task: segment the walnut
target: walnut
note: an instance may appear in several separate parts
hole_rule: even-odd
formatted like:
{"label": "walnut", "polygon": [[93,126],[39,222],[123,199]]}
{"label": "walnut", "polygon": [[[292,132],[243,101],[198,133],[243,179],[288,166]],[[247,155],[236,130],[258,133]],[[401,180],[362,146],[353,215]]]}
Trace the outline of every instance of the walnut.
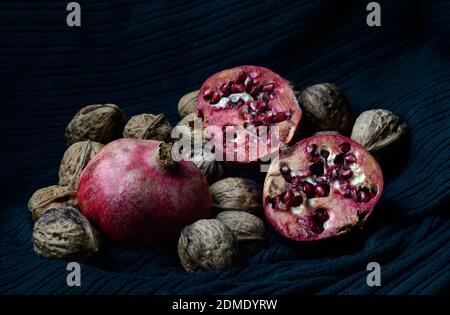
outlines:
{"label": "walnut", "polygon": [[179,100],[178,107],[178,111],[181,118],[183,118],[187,116],[187,115],[195,112],[195,106],[197,101],[197,97],[199,90],[197,90],[186,94]]}
{"label": "walnut", "polygon": [[[198,117],[196,113],[191,113],[183,118],[175,127],[180,127],[182,128],[178,130],[184,134],[190,132],[190,136],[192,140],[192,143],[196,142],[201,143],[201,146],[205,146],[206,140],[203,134],[202,119]],[[187,127],[188,129],[184,128],[182,127]]]}
{"label": "walnut", "polygon": [[347,135],[351,129],[353,121],[350,104],[347,98],[340,88],[332,83],[323,83],[311,86],[301,93],[299,98],[299,102],[302,106],[303,111],[310,126],[319,130],[334,130]]}
{"label": "walnut", "polygon": [[221,180],[211,185],[210,190],[213,200],[213,208],[218,211],[233,210],[252,212],[262,208],[262,189],[260,185],[254,181],[247,179],[236,177],[230,177]]}
{"label": "walnut", "polygon": [[55,185],[47,187],[38,190],[33,194],[28,203],[28,207],[32,215],[32,219],[35,221],[51,208],[62,207],[68,206],[75,207],[77,206],[77,201],[75,195],[75,190],[70,187]]}
{"label": "walnut", "polygon": [[102,149],[104,145],[100,143],[89,140],[85,141],[77,142],[71,145],[65,152],[60,165],[59,174],[59,186],[68,186],[76,189],[82,171],[89,161]]}
{"label": "walnut", "polygon": [[249,255],[253,254],[262,249],[265,243],[264,233],[265,235],[265,227],[263,221],[258,217],[249,213],[241,211],[223,211],[216,216],[216,219],[226,225],[232,232],[238,249],[241,254]]}
{"label": "walnut", "polygon": [[113,140],[120,138],[126,121],[124,114],[117,105],[111,104],[96,104],[94,105],[89,105],[81,109],[73,118],[68,125],[65,132],[66,141],[68,145],[85,140],[91,140],[105,144]]}
{"label": "walnut", "polygon": [[381,109],[372,109],[364,112],[357,118],[353,127],[351,138],[366,147],[369,151],[373,152],[379,150],[401,138],[401,136],[407,131],[407,125],[401,122],[397,116],[389,110]]}
{"label": "walnut", "polygon": [[225,167],[223,163],[219,161],[215,160],[214,154],[206,151],[200,150],[189,150],[183,159],[192,161],[200,170],[205,178],[206,178],[209,184],[211,184],[219,180],[223,177]]}
{"label": "walnut", "polygon": [[131,117],[125,127],[123,132],[123,136],[127,138],[131,138],[153,140],[163,141],[168,142],[171,138],[171,133],[172,127],[163,114],[154,115],[152,114],[142,114]]}
{"label": "walnut", "polygon": [[237,256],[237,252],[234,244],[233,235],[229,228],[217,220],[213,219],[208,220],[204,219],[185,227],[182,231],[178,244],[178,252],[181,263],[187,272],[192,272],[209,271],[227,267],[233,264],[236,260]]}
{"label": "walnut", "polygon": [[34,251],[40,256],[47,258],[84,258],[98,251],[99,247],[99,241],[97,233],[92,227],[89,222],[80,212],[73,208],[69,207],[63,208],[54,208],[49,210],[34,223],[33,236]]}
{"label": "walnut", "polygon": [[[176,125],[172,131],[174,138],[179,138],[183,142],[187,142],[182,145],[189,146],[189,140],[190,142],[190,151],[197,151],[206,147],[208,140],[204,136],[204,130],[202,126],[202,121],[195,113],[191,113],[186,116]],[[183,138],[187,137],[187,139]]]}

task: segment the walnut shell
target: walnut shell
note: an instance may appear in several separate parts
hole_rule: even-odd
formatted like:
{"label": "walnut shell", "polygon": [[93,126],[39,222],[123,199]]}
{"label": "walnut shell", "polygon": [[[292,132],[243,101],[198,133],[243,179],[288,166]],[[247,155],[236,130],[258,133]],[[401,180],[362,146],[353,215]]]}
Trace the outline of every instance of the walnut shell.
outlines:
{"label": "walnut shell", "polygon": [[374,109],[363,112],[356,120],[352,131],[351,138],[364,146],[371,152],[376,151],[398,140],[407,131],[407,125],[401,122],[399,118],[395,114],[388,110],[382,109]]}
{"label": "walnut shell", "polygon": [[34,221],[41,217],[44,213],[53,208],[69,206],[72,207],[77,207],[77,202],[74,189],[70,187],[55,185],[47,187],[38,190],[33,194],[28,203],[28,207],[32,215],[32,218]]}
{"label": "walnut shell", "polygon": [[180,117],[183,118],[187,116],[187,115],[195,112],[195,106],[197,101],[197,97],[199,90],[197,90],[188,93],[182,97],[179,101],[178,106],[178,112]]}
{"label": "walnut shell", "polygon": [[340,88],[332,83],[323,83],[311,86],[301,93],[299,98],[299,102],[302,106],[303,111],[310,126],[319,130],[334,130],[344,134],[348,134],[352,128],[353,120],[350,104],[347,98]]}
{"label": "walnut shell", "polygon": [[213,219],[208,220],[204,219],[185,227],[182,231],[178,244],[178,252],[181,263],[187,272],[192,272],[209,271],[227,267],[231,265],[236,261],[237,255],[237,251],[234,244],[233,235],[229,228],[217,220]]}
{"label": "walnut shell", "polygon": [[202,126],[202,122],[201,118],[197,117],[196,113],[191,113],[186,116],[175,126],[174,130],[175,134],[174,136],[179,136],[182,141],[186,134],[186,136],[190,137],[191,145],[191,150],[197,149],[201,149],[205,147],[205,145],[208,141],[204,136],[204,130]]}
{"label": "walnut shell", "polygon": [[265,233],[265,226],[263,221],[258,217],[249,213],[241,211],[223,211],[217,215],[215,219],[223,223],[232,231],[234,239],[241,254],[250,255],[255,253],[264,247],[265,241],[264,235]]}
{"label": "walnut shell", "polygon": [[211,184],[223,178],[224,171],[224,165],[222,162],[215,160],[215,157],[213,153],[208,154],[206,150],[205,151],[201,150],[197,151],[193,150],[189,152],[190,156],[185,157],[186,160],[190,160],[199,168],[203,175],[207,180],[209,184]]}
{"label": "walnut shell", "polygon": [[163,114],[154,115],[152,114],[142,114],[131,117],[126,125],[123,132],[123,136],[127,138],[131,138],[153,140],[163,141],[168,142],[171,138],[171,133],[172,127]]}
{"label": "walnut shell", "polygon": [[89,222],[80,212],[73,208],[69,207],[63,208],[55,208],[51,209],[35,222],[33,233],[33,241],[35,254],[47,258],[84,258],[98,251],[99,247],[99,242],[98,235]]}
{"label": "walnut shell", "polygon": [[122,133],[126,120],[125,116],[118,106],[113,104],[95,104],[93,105],[89,105],[78,111],[68,125],[65,131],[65,136],[67,144],[70,145],[76,142],[91,140],[105,144],[122,136]]}
{"label": "walnut shell", "polygon": [[252,212],[262,208],[262,190],[261,185],[254,181],[247,179],[236,177],[228,177],[217,182],[211,185],[210,190],[213,200],[213,208],[218,211],[233,210]]}
{"label": "walnut shell", "polygon": [[95,141],[87,140],[88,141],[77,142],[71,145],[65,152],[63,157],[61,161],[59,172],[59,186],[67,186],[71,187],[75,189],[78,185],[80,175],[82,171],[89,161],[102,149],[104,145]]}

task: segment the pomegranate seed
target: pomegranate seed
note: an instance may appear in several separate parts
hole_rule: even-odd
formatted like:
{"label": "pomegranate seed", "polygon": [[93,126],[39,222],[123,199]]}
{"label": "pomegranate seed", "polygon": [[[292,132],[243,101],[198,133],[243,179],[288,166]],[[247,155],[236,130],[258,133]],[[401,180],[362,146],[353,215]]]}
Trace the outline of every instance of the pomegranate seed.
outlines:
{"label": "pomegranate seed", "polygon": [[325,150],[321,150],[320,154],[322,154],[320,155],[326,159],[329,157],[330,153],[329,151]]}
{"label": "pomegranate seed", "polygon": [[283,112],[280,112],[276,113],[273,119],[274,124],[275,123],[278,123],[284,121],[286,118],[286,114]]}
{"label": "pomegranate seed", "polygon": [[328,184],[329,180],[328,176],[324,175],[320,176],[319,176],[315,178],[315,182],[319,184]]}
{"label": "pomegranate seed", "polygon": [[317,185],[315,188],[315,193],[317,197],[324,197],[328,195],[329,193],[329,187],[328,187],[324,185]]}
{"label": "pomegranate seed", "polygon": [[245,72],[240,72],[237,79],[237,82],[242,83],[244,83],[248,76],[247,75]]}
{"label": "pomegranate seed", "polygon": [[340,174],[341,177],[347,179],[353,176],[353,173],[351,169],[349,168],[345,169],[344,168]]}
{"label": "pomegranate seed", "polygon": [[302,183],[302,181],[300,177],[294,177],[292,183],[293,188],[297,188],[296,189],[300,188],[300,187]]}
{"label": "pomegranate seed", "polygon": [[290,168],[286,165],[282,165],[280,168],[280,170],[281,174],[286,175],[286,174],[290,174]]}
{"label": "pomegranate seed", "polygon": [[259,105],[261,111],[265,110],[266,108],[267,110],[268,105],[266,103],[259,101],[257,101]]}
{"label": "pomegranate seed", "polygon": [[293,177],[289,174],[283,174],[283,179],[284,177],[285,181],[290,183],[291,182],[292,182]]}
{"label": "pomegranate seed", "polygon": [[317,175],[322,175],[324,171],[324,164],[322,162],[318,162],[310,165],[309,168],[314,175],[319,176]]}
{"label": "pomegranate seed", "polygon": [[220,98],[220,94],[218,92],[214,92],[211,97],[210,103],[211,102],[213,104],[215,104],[219,102],[221,97]]}
{"label": "pomegranate seed", "polygon": [[369,200],[369,195],[368,193],[364,191],[360,191],[359,194],[359,200],[361,200],[361,202],[368,202]]}
{"label": "pomegranate seed", "polygon": [[281,196],[277,195],[279,196],[276,196],[275,201],[275,207],[273,208],[277,209],[282,210],[282,209],[280,204],[282,203],[282,199]]}
{"label": "pomegranate seed", "polygon": [[268,84],[263,87],[263,91],[268,92],[272,92],[274,89],[274,83],[270,83]]}
{"label": "pomegranate seed", "polygon": [[291,201],[291,205],[292,207],[296,207],[300,206],[303,202],[303,197],[300,195],[296,195],[296,197],[295,195]]}
{"label": "pomegranate seed", "polygon": [[253,86],[249,89],[248,93],[252,95],[254,97],[258,96],[257,95],[260,91],[258,86]]}
{"label": "pomegranate seed", "polygon": [[329,216],[326,210],[322,208],[318,208],[313,211],[313,217],[322,223],[320,224],[323,225],[323,223],[329,219]]}
{"label": "pomegranate seed", "polygon": [[231,88],[231,92],[234,93],[240,93],[244,92],[245,89],[244,84],[240,83],[236,83],[232,84]]}
{"label": "pomegranate seed", "polygon": [[225,97],[230,95],[231,93],[231,86],[229,84],[225,83],[221,86],[221,88],[220,89],[223,94],[224,97],[225,95]]}
{"label": "pomegranate seed", "polygon": [[340,181],[339,179],[339,184],[342,189],[345,190],[349,189],[351,188],[349,183],[346,180],[342,179]]}
{"label": "pomegranate seed", "polygon": [[257,127],[261,125],[262,125],[261,116],[256,116],[254,117],[253,118],[253,124]]}
{"label": "pomegranate seed", "polygon": [[272,121],[273,113],[271,111],[267,111],[269,112],[266,112],[264,116],[262,117],[262,121],[264,124],[268,124]]}
{"label": "pomegranate seed", "polygon": [[303,181],[302,186],[303,186],[303,190],[307,196],[309,198],[314,196],[314,185],[307,181]]}
{"label": "pomegranate seed", "polygon": [[334,164],[340,166],[342,166],[344,163],[344,155],[342,154],[338,154],[334,159]]}
{"label": "pomegranate seed", "polygon": [[206,89],[204,92],[203,96],[206,100],[210,99],[213,95],[213,91],[210,89]]}
{"label": "pomegranate seed", "polygon": [[233,103],[230,98],[227,102],[226,106],[228,106],[226,107],[230,109],[233,108]]}
{"label": "pomegranate seed", "polygon": [[289,204],[294,196],[291,190],[287,189],[283,196],[283,201],[285,204]]}
{"label": "pomegranate seed", "polygon": [[321,162],[320,156],[316,154],[313,154],[309,156],[308,159],[311,162],[316,163]]}
{"label": "pomegranate seed", "polygon": [[255,83],[253,79],[252,79],[248,80],[248,81],[245,86],[245,90],[247,93],[251,93],[250,92],[255,85]]}
{"label": "pomegranate seed", "polygon": [[357,189],[353,189],[351,192],[351,194],[353,201],[357,202],[361,200],[359,200],[359,195],[357,191],[355,190]]}
{"label": "pomegranate seed", "polygon": [[342,152],[345,153],[349,152],[351,148],[349,143],[345,142],[341,144],[340,147]]}
{"label": "pomegranate seed", "polygon": [[326,210],[321,208],[317,208],[319,209],[315,209],[309,219],[310,224],[308,224],[309,227],[311,231],[315,234],[319,234],[323,232],[324,230],[324,224],[329,218],[329,216]]}
{"label": "pomegranate seed", "polygon": [[314,153],[317,149],[317,145],[315,144],[309,144],[306,149],[307,151],[307,153]]}
{"label": "pomegranate seed", "polygon": [[347,154],[346,154],[344,158],[347,163],[351,164],[356,162],[356,156],[354,154],[350,153],[349,153]]}
{"label": "pomegranate seed", "polygon": [[253,101],[249,101],[246,103],[253,111],[257,112],[259,109],[259,104]]}
{"label": "pomegranate seed", "polygon": [[352,198],[352,190],[348,188],[344,190],[344,197],[348,199]]}

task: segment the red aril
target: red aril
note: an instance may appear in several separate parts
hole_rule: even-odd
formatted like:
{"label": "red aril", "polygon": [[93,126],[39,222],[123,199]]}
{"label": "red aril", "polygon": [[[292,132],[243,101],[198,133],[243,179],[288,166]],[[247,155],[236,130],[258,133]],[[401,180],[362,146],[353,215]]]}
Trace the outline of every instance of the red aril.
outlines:
{"label": "red aril", "polygon": [[272,162],[265,180],[263,192],[265,215],[276,231],[288,238],[299,241],[307,241],[323,239],[342,234],[366,221],[381,195],[383,187],[383,178],[381,170],[377,162],[367,151],[364,147],[352,140],[338,134],[319,134],[303,140],[281,152],[279,158]]}
{"label": "red aril", "polygon": [[[228,153],[233,157],[233,161],[245,163],[252,162],[277,151],[280,145],[291,141],[299,128],[302,114],[294,93],[288,82],[277,74],[266,68],[255,66],[241,66],[216,73],[205,81],[200,90],[196,107],[197,115],[202,118],[205,127],[213,127],[224,133],[220,136],[212,136],[216,152],[220,154]],[[247,128],[244,133],[239,136],[243,144],[243,150],[236,150],[238,139],[227,140],[225,134],[225,128],[231,126]],[[260,141],[265,146],[265,150],[258,150],[256,156],[249,156],[249,143]],[[268,127],[267,139],[263,142],[255,129],[260,126]],[[273,125],[278,127],[279,139],[277,143],[272,139],[270,129]]]}

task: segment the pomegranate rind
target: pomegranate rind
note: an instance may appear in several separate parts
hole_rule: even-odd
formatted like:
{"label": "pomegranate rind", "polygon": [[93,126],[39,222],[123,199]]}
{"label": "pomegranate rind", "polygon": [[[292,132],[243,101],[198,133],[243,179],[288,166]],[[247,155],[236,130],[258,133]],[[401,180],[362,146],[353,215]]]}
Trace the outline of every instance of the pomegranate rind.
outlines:
{"label": "pomegranate rind", "polygon": [[[209,77],[203,84],[199,91],[197,99],[196,110],[197,115],[203,119],[203,127],[217,126],[221,129],[226,126],[240,126],[244,127],[244,122],[239,116],[239,108],[218,110],[204,98],[205,92],[209,89],[215,91],[219,91],[222,84],[235,80],[240,73],[244,72],[248,74],[250,78],[256,79],[261,83],[265,83],[274,82],[277,95],[271,102],[270,108],[276,112],[291,112],[290,119],[274,124],[278,127],[280,139],[278,146],[269,146],[267,151],[258,151],[257,159],[251,159],[248,154],[248,150],[245,152],[238,152],[233,162],[244,163],[251,163],[271,156],[277,152],[280,146],[285,143],[289,144],[298,135],[298,131],[301,123],[302,112],[293,90],[288,81],[269,69],[263,67],[246,65],[224,70]],[[230,148],[224,149],[222,143],[215,142],[215,146],[217,154],[224,154]]]}
{"label": "pomegranate rind", "polygon": [[[302,140],[285,151],[281,152],[279,157],[272,162],[266,177],[263,190],[263,205],[266,218],[277,232],[283,236],[296,241],[311,241],[324,239],[344,234],[357,227],[361,227],[365,221],[367,221],[382,193],[384,183],[381,169],[374,157],[361,145],[347,137],[336,134],[319,134]],[[339,153],[341,144],[346,142],[351,145],[351,152],[357,156],[357,163],[364,177],[361,175],[355,179],[365,179],[357,185],[376,187],[376,194],[367,202],[356,201],[347,198],[343,198],[342,191],[335,183],[330,184],[330,194],[326,197],[317,197],[309,199],[300,207],[295,208],[295,211],[274,209],[273,204],[269,202],[267,197],[273,197],[280,193],[286,183],[281,174],[279,168],[280,163],[288,163],[291,170],[300,170],[311,164],[308,160],[306,149],[309,144],[317,144],[319,148],[326,147],[332,152]],[[316,209],[324,209],[329,217],[323,225],[323,231],[316,233],[307,229],[304,222]]]}
{"label": "pomegranate rind", "polygon": [[174,170],[163,170],[157,163],[154,157],[160,142],[151,140],[125,139],[119,139],[108,144],[90,161],[81,174],[77,194],[80,210],[86,217],[98,230],[111,239],[127,246],[151,246],[175,242],[178,238],[183,227],[203,218],[209,218],[211,207],[211,198],[207,181],[192,161],[180,161]]}

